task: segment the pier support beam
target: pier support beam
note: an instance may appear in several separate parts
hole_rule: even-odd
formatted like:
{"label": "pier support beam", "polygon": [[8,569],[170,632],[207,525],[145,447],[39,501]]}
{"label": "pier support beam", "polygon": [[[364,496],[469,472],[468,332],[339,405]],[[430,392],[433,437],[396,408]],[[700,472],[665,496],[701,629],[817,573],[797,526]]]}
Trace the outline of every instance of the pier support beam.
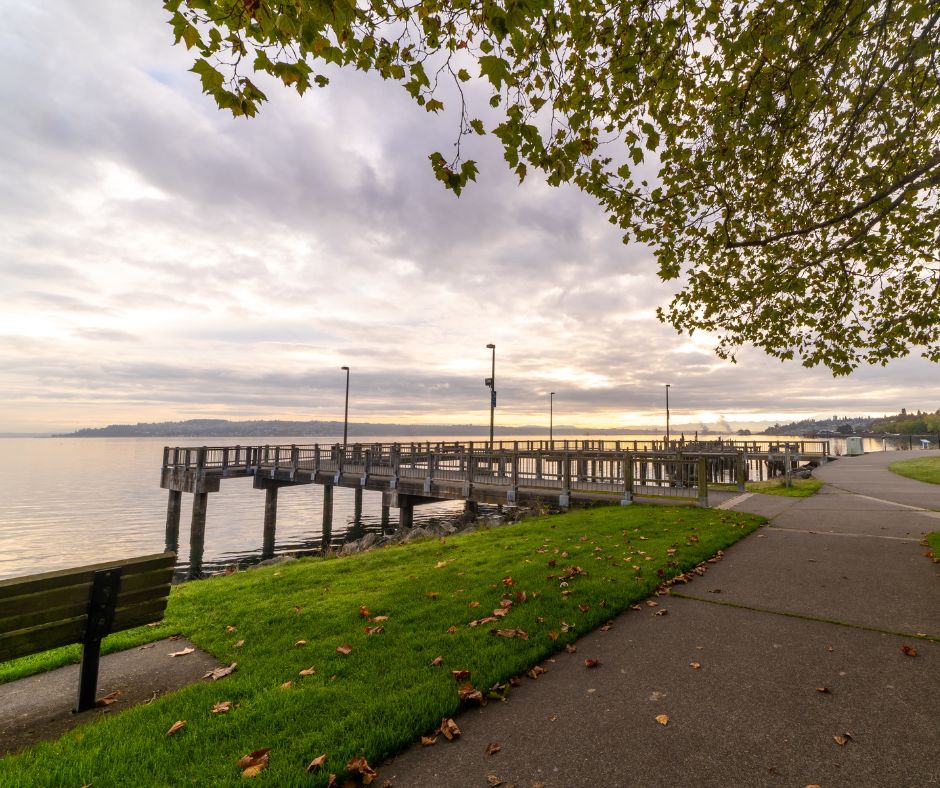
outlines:
{"label": "pier support beam", "polygon": [[321,541],[321,547],[324,552],[328,550],[330,546],[332,534],[333,504],[333,485],[327,484],[323,486],[322,538]]}
{"label": "pier support beam", "polygon": [[413,528],[414,504],[410,502],[402,502],[400,507],[399,524],[401,528]]}
{"label": "pier support beam", "polygon": [[166,550],[174,552],[178,550],[182,492],[178,490],[170,490],[168,497],[165,540]]}
{"label": "pier support beam", "polygon": [[473,500],[467,499],[465,502],[464,510],[466,514],[474,516],[474,517],[478,515],[478,503]]}
{"label": "pier support beam", "polygon": [[361,522],[362,516],[362,510],[363,490],[361,486],[357,486],[354,491],[354,522],[357,526]]}
{"label": "pier support beam", "polygon": [[267,559],[272,558],[274,554],[277,512],[278,492],[278,486],[267,486],[265,498],[264,521],[263,537],[262,558]]}
{"label": "pier support beam", "polygon": [[194,493],[190,535],[190,558],[188,574],[188,579],[196,579],[201,577],[204,548],[208,493],[203,491]]}
{"label": "pier support beam", "polygon": [[390,506],[383,504],[381,507],[381,525],[383,532],[389,528],[390,522]]}

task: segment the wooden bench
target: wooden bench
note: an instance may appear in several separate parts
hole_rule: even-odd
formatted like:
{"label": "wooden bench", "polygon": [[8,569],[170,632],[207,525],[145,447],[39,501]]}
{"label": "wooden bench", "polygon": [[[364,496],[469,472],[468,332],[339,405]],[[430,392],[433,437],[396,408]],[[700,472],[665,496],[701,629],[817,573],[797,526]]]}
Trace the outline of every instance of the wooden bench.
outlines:
{"label": "wooden bench", "polygon": [[84,711],[95,706],[101,639],[108,634],[163,619],[176,560],[174,551],[132,559],[116,561],[0,581],[0,662],[76,643],[83,644],[76,711]]}

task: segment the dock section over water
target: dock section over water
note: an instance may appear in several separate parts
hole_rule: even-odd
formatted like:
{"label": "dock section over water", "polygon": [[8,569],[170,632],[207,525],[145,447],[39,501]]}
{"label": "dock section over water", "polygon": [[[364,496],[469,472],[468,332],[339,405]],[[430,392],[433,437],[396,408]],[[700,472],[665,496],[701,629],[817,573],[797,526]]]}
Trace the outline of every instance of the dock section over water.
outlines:
{"label": "dock section over water", "polygon": [[194,494],[190,535],[190,577],[200,575],[209,494],[219,491],[223,480],[251,477],[255,488],[265,490],[263,556],[274,555],[278,492],[283,487],[312,484],[323,485],[322,547],[328,548],[332,538],[332,499],[334,486],[354,488],[357,521],[364,490],[382,494],[382,524],[389,522],[389,507],[398,507],[400,527],[412,527],[414,506],[446,500],[463,500],[471,511],[480,503],[515,506],[541,503],[566,508],[576,502],[605,500],[629,506],[635,499],[707,506],[709,485],[724,484],[743,489],[747,479],[789,475],[801,464],[825,462],[829,454],[828,441],[722,441],[696,442],[561,440],[549,441],[334,444],[164,448],[161,487],[169,490],[166,530],[167,549],[177,549],[182,492]]}

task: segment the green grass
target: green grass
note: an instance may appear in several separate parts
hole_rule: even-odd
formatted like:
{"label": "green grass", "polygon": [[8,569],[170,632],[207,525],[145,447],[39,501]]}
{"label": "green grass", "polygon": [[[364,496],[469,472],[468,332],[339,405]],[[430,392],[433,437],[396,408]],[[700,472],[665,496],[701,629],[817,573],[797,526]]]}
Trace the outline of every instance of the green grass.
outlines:
{"label": "green grass", "polygon": [[783,478],[776,478],[766,481],[746,483],[745,487],[748,492],[793,497],[808,497],[816,493],[822,486],[822,482],[816,478],[802,479],[793,479],[791,488],[785,487]]}
{"label": "green grass", "polygon": [[933,560],[938,563],[940,563],[940,531],[935,531],[927,534],[926,539],[927,544],[933,554]]}
{"label": "green grass", "polygon": [[935,484],[940,484],[940,457],[930,457],[921,459],[911,459],[894,463],[889,466],[889,470],[899,475],[919,481]]}
{"label": "green grass", "polygon": [[[373,765],[428,732],[461,706],[451,669],[468,669],[473,685],[484,690],[522,672],[655,590],[661,581],[689,569],[754,530],[763,518],[726,511],[636,505],[583,510],[461,536],[391,547],[342,559],[308,559],[183,585],[173,590],[164,624],[111,638],[110,646],[142,643],[175,631],[185,635],[224,662],[238,660],[237,672],[219,682],[205,682],[78,728],[59,739],[0,760],[0,785],[241,785],[236,759],[259,748],[271,747],[270,766],[256,781],[274,785],[325,785],[327,772],[341,773],[352,756],[364,755]],[[53,653],[0,666],[7,680],[68,659],[70,653]],[[488,615],[507,596],[515,602],[502,622],[470,628],[468,622]],[[383,634],[366,635],[359,607],[364,605],[375,615],[388,615]],[[530,639],[495,637],[488,631],[496,626],[527,631]],[[329,756],[322,774],[305,775],[305,764],[325,752]],[[238,705],[230,714],[211,715],[211,705],[226,699]],[[581,567],[585,572],[560,584],[565,567]],[[164,734],[176,720],[187,720],[186,727],[168,739]],[[316,674],[302,679],[297,672],[316,665]],[[353,647],[348,657],[334,651],[345,643]],[[444,665],[432,668],[431,661],[440,654]],[[526,592],[527,602],[517,600],[516,592]]]}

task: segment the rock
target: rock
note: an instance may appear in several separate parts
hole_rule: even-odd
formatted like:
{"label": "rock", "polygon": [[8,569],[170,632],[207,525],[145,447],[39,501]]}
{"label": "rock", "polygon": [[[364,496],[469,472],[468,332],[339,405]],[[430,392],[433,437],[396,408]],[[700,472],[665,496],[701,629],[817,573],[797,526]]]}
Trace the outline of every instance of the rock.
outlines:
{"label": "rock", "polygon": [[368,533],[359,541],[358,545],[360,550],[367,550],[375,546],[379,539],[379,535],[373,532]]}
{"label": "rock", "polygon": [[359,552],[360,548],[358,542],[352,541],[343,544],[339,552],[340,556],[350,555]]}
{"label": "rock", "polygon": [[296,560],[296,556],[283,555],[261,561],[253,566],[256,567],[270,566],[290,562]]}
{"label": "rock", "polygon": [[415,540],[428,537],[432,535],[429,531],[422,527],[414,527],[402,537],[401,541],[405,543],[409,543]]}

